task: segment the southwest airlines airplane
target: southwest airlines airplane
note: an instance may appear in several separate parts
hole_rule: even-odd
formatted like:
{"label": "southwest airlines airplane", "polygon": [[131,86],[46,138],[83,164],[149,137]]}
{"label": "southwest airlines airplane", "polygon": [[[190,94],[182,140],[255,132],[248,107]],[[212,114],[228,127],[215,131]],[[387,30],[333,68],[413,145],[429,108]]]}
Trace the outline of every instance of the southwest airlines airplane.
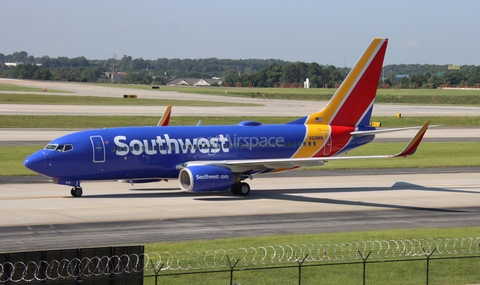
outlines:
{"label": "southwest airlines airplane", "polygon": [[82,131],[63,136],[52,141],[43,149],[38,151],[26,158],[24,163],[26,167],[41,174],[52,178],[54,183],[73,187],[71,191],[72,196],[79,197],[84,193],[79,183],[83,180],[120,180],[134,182],[150,182],[178,178],[181,189],[188,192],[231,191],[234,195],[247,196],[250,192],[250,186],[243,181],[257,174],[289,170],[304,166],[319,166],[330,160],[403,157],[413,155],[427,130],[428,122],[423,126],[403,151],[395,155],[367,156],[338,156],[342,154],[372,141],[377,133],[409,129],[410,128],[384,129],[376,129],[370,126],[370,120],[387,45],[388,39],[375,38],[370,44],[326,106],[322,110],[288,123],[276,125],[266,125],[253,121],[243,121],[237,125],[205,126],[168,126],[168,118],[162,119],[157,126],[108,128]]}

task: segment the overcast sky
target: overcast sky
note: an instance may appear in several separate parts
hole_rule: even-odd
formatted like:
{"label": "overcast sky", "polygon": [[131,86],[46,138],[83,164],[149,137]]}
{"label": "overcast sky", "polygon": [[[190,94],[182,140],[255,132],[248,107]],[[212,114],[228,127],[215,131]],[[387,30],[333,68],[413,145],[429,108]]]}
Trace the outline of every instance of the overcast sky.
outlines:
{"label": "overcast sky", "polygon": [[18,51],[25,51],[30,55],[55,57],[64,56],[71,57],[84,56],[88,59],[107,59],[117,55],[118,59],[125,55],[145,59],[170,58],[195,58],[247,59],[252,58],[310,62],[351,68],[373,37],[385,37],[390,39],[384,64],[437,64],[480,65],[480,1],[474,0],[404,0],[400,1],[374,0],[355,1],[351,0],[328,1],[314,0],[226,0],[222,1],[166,0],[86,0],[78,1],[56,0],[0,0],[0,25],[3,31],[0,43],[0,52],[6,55]]}

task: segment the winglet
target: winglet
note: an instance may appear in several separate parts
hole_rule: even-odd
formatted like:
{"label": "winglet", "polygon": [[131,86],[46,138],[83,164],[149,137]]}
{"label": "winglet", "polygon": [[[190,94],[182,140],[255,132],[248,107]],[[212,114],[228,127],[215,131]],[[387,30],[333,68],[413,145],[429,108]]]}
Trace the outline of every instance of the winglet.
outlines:
{"label": "winglet", "polygon": [[163,115],[160,119],[157,125],[158,126],[168,126],[170,118],[171,113],[172,105],[168,105]]}
{"label": "winglet", "polygon": [[412,139],[408,145],[407,145],[403,151],[395,155],[391,156],[392,157],[405,157],[414,154],[423,138],[423,137],[425,133],[428,128],[430,122],[426,122],[418,132]]}

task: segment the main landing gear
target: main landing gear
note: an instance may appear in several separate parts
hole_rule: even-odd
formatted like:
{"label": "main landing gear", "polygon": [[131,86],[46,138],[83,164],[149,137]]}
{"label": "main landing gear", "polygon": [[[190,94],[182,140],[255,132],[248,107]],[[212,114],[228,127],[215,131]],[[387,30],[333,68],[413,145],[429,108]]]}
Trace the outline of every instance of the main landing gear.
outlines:
{"label": "main landing gear", "polygon": [[237,184],[232,185],[231,190],[232,194],[242,196],[247,196],[250,192],[250,188],[249,184],[245,183],[246,182],[242,182]]}
{"label": "main landing gear", "polygon": [[78,186],[76,186],[71,189],[71,195],[74,197],[81,197],[83,193],[83,191],[82,187]]}

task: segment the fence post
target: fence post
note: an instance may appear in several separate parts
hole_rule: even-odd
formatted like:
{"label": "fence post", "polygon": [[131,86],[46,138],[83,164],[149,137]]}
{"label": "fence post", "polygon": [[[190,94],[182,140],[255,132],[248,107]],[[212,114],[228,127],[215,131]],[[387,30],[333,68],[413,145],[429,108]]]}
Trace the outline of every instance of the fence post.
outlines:
{"label": "fence post", "polygon": [[230,285],[233,285],[233,272],[236,265],[238,264],[239,260],[238,258],[235,263],[234,262],[233,267],[232,265],[229,257],[227,254],[226,258],[227,257],[228,264],[230,268]]}
{"label": "fence post", "polygon": [[77,250],[77,256],[75,259],[76,266],[75,267],[76,275],[74,280],[75,284],[80,284],[82,281],[81,277],[82,279],[83,275],[82,277],[82,265],[79,256],[81,255],[79,254],[80,250],[78,248]]}
{"label": "fence post", "polygon": [[[304,262],[308,256],[308,254],[301,260],[297,258],[296,258],[296,262],[297,262],[299,266],[298,277],[298,285],[301,285],[301,269]],[[296,257],[296,255],[294,252],[295,256]]]}
{"label": "fence post", "polygon": [[367,284],[366,283],[366,262],[372,252],[371,250],[366,257],[363,257],[362,253],[358,250],[357,250],[363,261],[363,285]]}
{"label": "fence post", "polygon": [[153,284],[158,285],[158,276],[160,272],[164,265],[164,264],[163,262],[158,270],[155,270],[155,267],[152,261],[153,260],[150,260],[152,267],[153,270],[155,274],[155,283]]}
{"label": "fence post", "polygon": [[426,285],[430,284],[429,283],[429,262],[430,258],[436,250],[438,248],[434,248],[434,249],[430,254],[426,253],[425,249],[424,248],[422,244],[422,248],[421,246],[423,252],[426,257]]}

